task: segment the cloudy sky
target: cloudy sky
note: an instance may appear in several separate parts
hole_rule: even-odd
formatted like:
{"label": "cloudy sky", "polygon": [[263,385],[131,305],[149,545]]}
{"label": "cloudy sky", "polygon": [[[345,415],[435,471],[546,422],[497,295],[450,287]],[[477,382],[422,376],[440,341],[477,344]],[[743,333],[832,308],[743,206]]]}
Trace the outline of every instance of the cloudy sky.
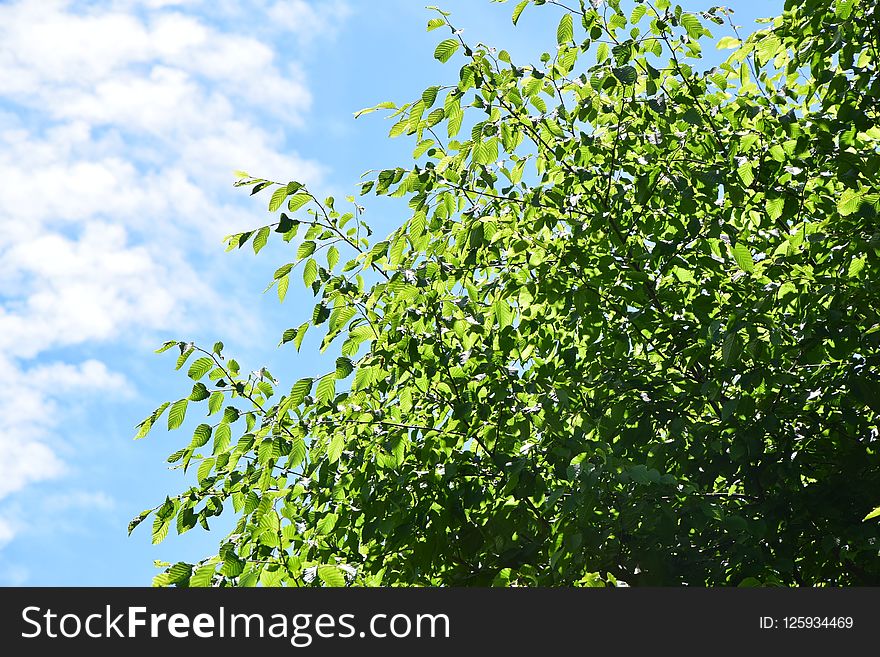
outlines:
{"label": "cloudy sky", "polygon": [[[350,195],[364,170],[406,164],[411,144],[386,139],[388,126],[378,114],[354,121],[352,112],[384,100],[409,101],[429,85],[455,79],[457,66],[442,66],[430,57],[441,33],[424,33],[430,13],[415,0],[5,0],[0,3],[0,437],[0,585],[144,585],[156,572],[152,560],[196,559],[214,553],[221,535],[195,530],[152,547],[146,526],[126,537],[128,519],[186,485],[179,473],[169,471],[164,459],[188,437],[156,431],[144,441],[133,442],[133,426],[162,401],[183,396],[190,390],[169,359],[151,353],[163,339],[221,340],[246,368],[268,366],[287,381],[315,368],[314,358],[274,348],[283,329],[302,323],[303,295],[292,288],[285,306],[261,292],[284,257],[281,247],[269,247],[255,258],[252,253],[223,253],[222,236],[267,222],[265,202],[231,186],[235,169],[276,180],[302,180],[323,194]],[[481,0],[439,0],[470,39],[505,47],[523,62],[553,45],[557,15],[551,7],[528,11],[515,31],[508,20],[512,6]],[[369,202],[367,215],[379,229],[391,229],[403,216],[404,206]],[[734,0],[740,25],[777,9],[781,2],[758,3]]]}

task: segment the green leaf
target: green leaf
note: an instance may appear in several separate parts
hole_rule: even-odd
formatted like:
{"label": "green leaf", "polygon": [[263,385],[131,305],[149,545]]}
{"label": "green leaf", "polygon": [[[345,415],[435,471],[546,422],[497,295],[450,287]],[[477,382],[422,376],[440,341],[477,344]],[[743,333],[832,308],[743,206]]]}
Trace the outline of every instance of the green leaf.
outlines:
{"label": "green leaf", "polygon": [[310,393],[313,383],[313,378],[302,378],[293,385],[290,395],[291,402],[295,406],[300,405]]}
{"label": "green leaf", "polygon": [[160,348],[156,349],[154,353],[160,354],[170,349],[178,344],[178,341],[171,340],[173,341],[166,341]]}
{"label": "green leaf", "polygon": [[362,366],[357,369],[352,387],[355,391],[363,389],[372,383],[373,369],[370,367]]}
{"label": "green leaf", "polygon": [[444,20],[439,18],[433,18],[428,21],[427,26],[427,31],[429,32],[434,30],[445,25],[446,24]]}
{"label": "green leaf", "polygon": [[168,422],[167,424],[168,430],[174,430],[181,426],[185,418],[187,408],[189,400],[187,399],[180,399],[172,404],[169,411]]}
{"label": "green leaf", "polygon": [[326,404],[333,400],[335,397],[335,376],[329,375],[324,377],[320,380],[316,389],[316,399],[320,402]]}
{"label": "green leaf", "polygon": [[145,510],[133,519],[130,522],[128,526],[128,534],[131,535],[135,528],[141,524],[150,514],[152,510]]}
{"label": "green leaf", "polygon": [[170,402],[165,402],[157,408],[151,415],[139,424],[137,426],[139,430],[135,437],[136,440],[145,437],[149,432],[154,424],[161,416],[165,410],[170,406]]}
{"label": "green leaf", "polygon": [[772,59],[781,51],[782,47],[781,43],[778,37],[771,33],[766,35],[757,42],[756,50],[760,56],[763,63],[769,62]]}
{"label": "green leaf", "polygon": [[316,248],[316,243],[313,241],[304,241],[299,247],[297,253],[297,259],[302,260],[310,256],[315,252]]}
{"label": "green leaf", "polygon": [[319,520],[316,529],[318,534],[325,535],[330,533],[334,528],[338,520],[338,516],[333,513],[328,513]]}
{"label": "green leaf", "polygon": [[697,39],[702,35],[703,31],[701,23],[696,15],[688,13],[682,13],[680,20],[681,25],[686,29],[688,36],[692,39]]}
{"label": "green leaf", "polygon": [[569,13],[564,13],[557,27],[556,36],[558,45],[564,45],[574,41],[573,22],[572,15]]}
{"label": "green leaf", "polygon": [[406,241],[402,234],[392,243],[388,253],[388,263],[390,267],[397,268],[403,259],[403,255]]}
{"label": "green leaf", "polygon": [[268,226],[264,226],[257,232],[255,236],[252,244],[255,255],[266,245],[270,231],[270,229]]}
{"label": "green leaf", "polygon": [[231,426],[227,423],[223,422],[219,424],[214,432],[214,441],[212,453],[215,455],[220,454],[226,451],[231,441]]}
{"label": "green leaf", "polygon": [[848,270],[848,278],[855,278],[860,274],[864,267],[866,262],[866,257],[864,256],[852,258]]}
{"label": "green leaf", "polygon": [[847,187],[841,195],[837,204],[837,210],[841,216],[848,216],[858,211],[863,201],[862,194],[857,190],[856,190]]}
{"label": "green leaf", "polygon": [[198,568],[197,568],[190,577],[189,586],[196,588],[203,588],[212,586],[212,582],[216,569],[216,564],[209,564]]}
{"label": "green leaf", "polygon": [[205,458],[199,466],[197,472],[197,481],[200,483],[204,481],[210,474],[215,462],[214,458]]}
{"label": "green leaf", "polygon": [[287,196],[287,186],[277,188],[271,197],[268,208],[269,212],[274,212],[278,210]]}
{"label": "green leaf", "polygon": [[[175,369],[178,370],[183,366],[195,350],[192,346],[188,347],[181,347],[183,350],[178,359],[176,365]],[[181,345],[184,343],[180,343]]]}
{"label": "green leaf", "polygon": [[741,243],[737,243],[731,250],[737,265],[740,269],[746,272],[754,272],[754,260],[750,251],[747,246]]}
{"label": "green leaf", "polygon": [[294,345],[298,352],[303,340],[310,325],[308,322],[307,322],[298,327],[296,335],[293,339]]}
{"label": "green leaf", "polygon": [[695,283],[696,281],[692,271],[685,269],[681,267],[672,267],[671,272],[680,282],[685,283]]}
{"label": "green leaf", "polygon": [[222,574],[228,577],[238,577],[244,570],[246,563],[240,559],[230,550],[226,555],[221,571]]}
{"label": "green leaf", "polygon": [[474,149],[473,156],[474,162],[477,164],[487,165],[494,164],[498,158],[498,142],[497,138],[493,137],[484,141],[477,143]]}
{"label": "green leaf", "polygon": [[336,378],[340,380],[347,378],[352,372],[354,368],[353,364],[350,358],[345,357],[341,357],[336,359]]}
{"label": "green leaf", "polygon": [[210,394],[204,384],[199,382],[194,385],[188,400],[192,401],[196,401],[194,402],[202,401],[209,398]]}
{"label": "green leaf", "polygon": [[844,21],[849,19],[854,5],[856,4],[856,0],[838,0],[836,3],[835,14],[837,18]]}
{"label": "green leaf", "polygon": [[191,445],[197,448],[205,445],[210,440],[212,433],[212,427],[207,424],[200,424],[194,431],[193,439]]}
{"label": "green leaf", "polygon": [[877,382],[874,377],[870,378],[866,376],[853,376],[851,382],[852,387],[855,399],[862,402],[875,413],[880,414],[880,382]]}
{"label": "green leaf", "polygon": [[512,16],[512,21],[514,25],[517,25],[519,19],[523,11],[529,3],[529,0],[523,0],[518,3],[514,9]]}
{"label": "green leaf", "polygon": [[375,106],[367,108],[360,110],[354,114],[354,118],[358,118],[363,115],[371,113],[381,109],[395,109],[396,105],[392,102],[386,101]]}
{"label": "green leaf", "polygon": [[769,199],[766,203],[766,209],[769,217],[774,221],[778,219],[782,215],[784,206],[784,197],[776,197],[778,198]]}
{"label": "green leaf", "polygon": [[630,16],[629,22],[634,25],[640,21],[647,11],[647,8],[642,4],[638,4],[633,9]]}
{"label": "green leaf", "polygon": [[167,537],[173,515],[173,513],[164,518],[158,515],[154,518],[152,530],[151,540],[153,544],[159,544]]}
{"label": "green leaf", "polygon": [[[434,140],[428,139],[429,140],[424,140],[419,143],[413,153],[413,158],[418,159],[426,152],[432,148],[435,144]],[[446,113],[445,109],[438,108],[433,112],[441,112],[442,116],[441,121],[444,116],[445,118]]]}
{"label": "green leaf", "polygon": [[730,333],[725,339],[722,346],[722,352],[723,362],[726,364],[731,364],[734,360],[735,356],[739,354],[738,348],[739,344],[736,333]]}
{"label": "green leaf", "polygon": [[750,588],[763,587],[763,583],[755,577],[747,577],[740,581],[740,582],[737,586],[741,588]]}
{"label": "green leaf", "polygon": [[328,458],[330,463],[334,463],[339,460],[340,457],[344,448],[345,442],[344,434],[341,432],[335,432],[332,437],[328,449]]}
{"label": "green leaf", "polygon": [[424,213],[417,213],[411,218],[409,225],[409,234],[412,240],[416,240],[424,234],[426,226],[426,217]]}
{"label": "green leaf", "polygon": [[866,515],[863,521],[866,521],[871,519],[880,517],[880,506],[879,506],[875,508],[870,512],[870,513]]}
{"label": "green leaf", "polygon": [[214,368],[214,362],[212,358],[206,356],[198,359],[192,363],[188,371],[188,376],[194,380],[199,380]]}
{"label": "green leaf", "polygon": [[289,468],[296,468],[302,463],[303,463],[306,457],[306,446],[305,441],[300,439],[301,440],[295,440],[291,446],[291,451],[288,457],[287,466]]}
{"label": "green leaf", "polygon": [[188,455],[191,455],[191,450],[188,448],[184,448],[175,452],[168,457],[167,460],[168,463],[176,463]]}
{"label": "green leaf", "polygon": [[463,120],[464,113],[459,104],[453,103],[445,108],[446,115],[448,120],[447,125],[447,131],[449,138],[457,135],[460,130]]}
{"label": "green leaf", "polygon": [[439,88],[439,86],[432,86],[424,90],[421,97],[423,103],[425,108],[431,108],[435,102]]}
{"label": "green leaf", "polygon": [[154,423],[154,419],[151,417],[144,420],[136,426],[138,430],[134,438],[136,440],[141,439],[148,435]]}
{"label": "green leaf", "polygon": [[493,308],[496,319],[501,328],[511,325],[513,313],[507,301],[503,299],[500,299],[494,302]]}
{"label": "green leaf", "polygon": [[754,174],[753,169],[751,163],[747,162],[738,167],[737,172],[744,185],[749,186],[753,183],[754,179]]}
{"label": "green leaf", "polygon": [[277,281],[277,294],[280,302],[283,302],[286,297],[288,291],[290,279],[287,275]]}
{"label": "green leaf", "polygon": [[457,50],[459,47],[459,43],[457,40],[449,38],[439,43],[434,52],[434,58],[444,63],[448,61]]}
{"label": "green leaf", "polygon": [[318,269],[316,261],[312,258],[309,258],[306,263],[303,270],[303,281],[306,286],[311,286],[317,277]]}
{"label": "green leaf", "polygon": [[293,267],[293,263],[288,263],[283,265],[276,270],[273,276],[273,280],[277,280],[288,275]]}
{"label": "green leaf", "polygon": [[637,81],[637,72],[635,68],[631,66],[623,66],[625,67],[615,68],[612,71],[615,77],[624,84],[631,85]]}
{"label": "green leaf", "polygon": [[301,208],[309,202],[313,198],[307,193],[298,193],[293,196],[288,202],[288,210],[291,212],[295,212]]}
{"label": "green leaf", "polygon": [[721,37],[716,45],[716,49],[732,49],[739,48],[741,44],[740,40],[730,36]]}
{"label": "green leaf", "polygon": [[334,565],[324,564],[318,567],[317,573],[320,580],[328,587],[345,587],[345,578],[341,570]]}
{"label": "green leaf", "polygon": [[335,268],[339,261],[339,253],[338,249],[334,246],[330,246],[328,249],[327,256],[328,267],[331,271]]}

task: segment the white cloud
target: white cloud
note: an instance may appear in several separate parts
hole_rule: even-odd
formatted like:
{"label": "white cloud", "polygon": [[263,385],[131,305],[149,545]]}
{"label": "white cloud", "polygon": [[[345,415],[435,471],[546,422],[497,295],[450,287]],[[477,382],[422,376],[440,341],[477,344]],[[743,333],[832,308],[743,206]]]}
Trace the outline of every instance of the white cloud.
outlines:
{"label": "white cloud", "polygon": [[195,4],[198,0],[143,0],[143,4],[148,7],[156,9],[170,6],[174,6],[191,4]]}
{"label": "white cloud", "polygon": [[6,431],[0,431],[0,448],[4,453],[4,458],[0,466],[0,499],[20,490],[29,484],[53,478],[63,473],[64,469],[60,460],[52,449],[39,439],[27,439]]}
{"label": "white cloud", "polygon": [[0,500],[32,483],[56,477],[66,471],[54,444],[60,439],[53,434],[64,411],[58,400],[63,397],[65,407],[69,407],[85,394],[103,391],[125,396],[132,393],[125,377],[120,373],[110,371],[102,362],[91,359],[78,364],[58,363],[40,364],[25,368],[0,357],[0,368],[4,373],[5,393],[0,399],[0,455]]}
{"label": "white cloud", "polygon": [[13,539],[16,533],[12,523],[7,519],[0,517],[0,548],[1,548]]}
{"label": "white cloud", "polygon": [[40,0],[8,3],[0,7],[0,28],[4,45],[0,52],[0,62],[9,73],[0,80],[0,93],[13,93],[43,95],[50,90],[49,84],[68,86],[72,84],[87,86],[138,60],[150,56],[149,34],[136,17],[116,12],[90,15],[80,15],[68,10],[70,3],[62,0]]}
{"label": "white cloud", "polygon": [[[129,245],[123,227],[91,220],[83,226],[81,232],[73,239],[52,232],[38,233],[20,240],[6,249],[0,269],[0,280],[16,279],[22,281],[17,288],[19,298],[0,307],[0,351],[31,359],[48,348],[114,338],[120,328],[129,325],[158,328],[168,325],[179,302],[199,293],[201,286],[197,285],[178,291],[169,270],[146,247]],[[194,274],[182,280],[199,280]]]}
{"label": "white cloud", "polygon": [[73,509],[100,510],[109,510],[115,507],[115,501],[106,492],[98,491],[74,490],[60,494],[56,494],[49,496],[44,499],[44,504],[46,509],[50,509],[54,512],[61,512]]}
{"label": "white cloud", "polygon": [[337,1],[322,3],[320,10],[316,10],[315,6],[304,0],[280,0],[271,5],[267,12],[270,18],[274,20],[277,25],[298,35],[303,40],[308,41],[334,33],[338,28],[350,15],[350,10],[345,3]]}
{"label": "white cloud", "polygon": [[[204,19],[178,12],[151,12],[143,19],[116,9],[78,14],[73,3],[57,0],[24,0],[0,7],[0,35],[5,45],[0,50],[0,64],[5,72],[0,81],[0,93],[48,109],[51,115],[60,118],[84,118],[96,122],[135,121],[134,127],[154,131],[172,128],[181,130],[213,117],[214,110],[202,115],[203,102],[221,102],[221,112],[232,109],[222,103],[226,96],[246,105],[260,106],[294,123],[300,122],[312,99],[297,65],[284,62],[279,66],[276,52],[258,38],[219,30],[205,23]],[[303,1],[276,4],[267,11],[273,25],[276,16],[283,18],[276,27],[294,30],[305,40],[334,28],[345,14],[340,3],[329,3],[319,12]],[[213,97],[206,96],[203,82],[215,86]]]}
{"label": "white cloud", "polygon": [[[91,3],[77,13],[78,4],[60,0],[23,0],[0,6],[0,95],[39,119],[40,128],[16,126],[0,131],[0,289],[0,347],[19,357],[31,358],[54,346],[114,337],[125,325],[160,327],[170,324],[181,302],[211,297],[187,263],[186,253],[207,243],[216,250],[220,236],[251,222],[229,197],[232,168],[245,168],[282,180],[297,178],[315,184],[322,177],[323,167],[285,151],[282,127],[267,131],[261,112],[266,105],[297,121],[311,103],[297,66],[276,67],[277,53],[259,40],[210,25],[203,16],[179,13],[194,3],[142,2]],[[324,13],[297,1],[290,5],[312,31],[321,27]],[[333,2],[328,10],[337,15],[342,5]]]}
{"label": "white cloud", "polygon": [[[88,527],[81,522],[71,521],[73,512],[78,512],[79,517],[104,514],[115,509],[117,504],[111,496],[102,491],[72,489],[43,495],[31,506],[25,507],[17,501],[0,511],[0,551],[6,545],[21,536],[28,535],[44,543],[47,538],[57,542],[60,533],[80,533]],[[4,559],[0,571],[0,586],[22,586],[30,579],[30,571],[25,565]],[[40,523],[28,523],[24,518],[39,516]]]}
{"label": "white cloud", "polygon": [[28,372],[27,377],[30,384],[38,389],[50,389],[57,395],[63,393],[67,395],[78,390],[101,390],[112,391],[119,395],[127,395],[131,393],[130,386],[124,375],[109,370],[105,364],[92,358],[77,365],[73,365],[65,363],[53,363],[34,367]]}
{"label": "white cloud", "polygon": [[[222,257],[221,235],[254,225],[253,205],[230,185],[234,168],[282,180],[297,179],[319,185],[325,168],[289,150],[287,129],[302,129],[312,100],[301,65],[280,49],[294,34],[296,44],[332,34],[348,13],[342,2],[209,2],[205,0],[15,0],[0,4],[0,252],[0,361],[6,391],[0,401],[0,499],[66,470],[58,447],[72,396],[95,393],[133,394],[124,370],[115,372],[99,361],[53,355],[53,350],[105,344],[154,331],[193,327],[193,323],[215,321],[219,296],[210,279],[211,264]],[[11,540],[16,527],[0,517],[0,543]],[[83,503],[103,503],[96,496]]]}
{"label": "white cloud", "polygon": [[27,583],[30,578],[30,571],[26,568],[20,565],[6,563],[0,571],[0,584],[7,586],[21,586]]}

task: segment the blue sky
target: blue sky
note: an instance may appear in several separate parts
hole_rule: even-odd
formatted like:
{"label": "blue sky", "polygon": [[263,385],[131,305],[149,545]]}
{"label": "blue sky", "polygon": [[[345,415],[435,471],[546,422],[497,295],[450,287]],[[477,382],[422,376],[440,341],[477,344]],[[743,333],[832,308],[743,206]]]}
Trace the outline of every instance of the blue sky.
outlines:
{"label": "blue sky", "polygon": [[[306,341],[302,353],[274,348],[283,329],[300,324],[311,307],[310,294],[293,286],[284,305],[261,293],[276,267],[291,258],[280,246],[269,246],[257,258],[250,252],[223,253],[222,236],[267,222],[266,199],[232,188],[233,169],[277,180],[302,180],[322,194],[350,195],[364,170],[407,164],[412,143],[386,139],[388,125],[378,113],[354,121],[353,112],[384,100],[407,102],[429,85],[457,79],[455,60],[444,67],[431,57],[441,32],[424,32],[429,13],[421,2],[406,0],[9,0],[0,2],[0,331],[0,585],[147,585],[156,571],[152,560],[194,560],[215,552],[224,526],[207,533],[197,529],[153,547],[146,526],[127,537],[129,518],[185,487],[180,471],[169,471],[164,459],[189,437],[156,429],[145,441],[132,441],[134,425],[161,402],[188,394],[186,379],[173,371],[173,356],[151,353],[163,339],[178,338],[211,344],[219,338],[246,369],[267,366],[287,384],[320,368],[314,345]],[[542,50],[553,47],[558,12],[552,7],[528,8],[515,30],[508,19],[513,6],[481,0],[437,0],[468,39],[506,48],[518,62],[535,61]],[[367,200],[367,216],[382,233],[404,218],[405,204]],[[774,15],[782,1],[728,3],[748,33],[756,16]],[[686,2],[684,8],[703,9],[713,3]],[[722,56],[707,50],[709,65]]]}

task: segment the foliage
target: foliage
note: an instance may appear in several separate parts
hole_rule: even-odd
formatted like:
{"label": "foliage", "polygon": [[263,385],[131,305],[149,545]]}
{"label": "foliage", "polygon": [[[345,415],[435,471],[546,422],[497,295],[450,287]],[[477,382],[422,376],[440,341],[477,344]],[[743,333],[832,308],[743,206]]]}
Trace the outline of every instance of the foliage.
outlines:
{"label": "foliage", "polygon": [[560,13],[555,46],[536,66],[517,65],[506,51],[466,42],[441,10],[427,28],[450,30],[434,52],[438,61],[462,62],[455,84],[429,87],[416,100],[399,107],[387,102],[359,113],[386,109],[395,120],[389,135],[414,138],[413,164],[378,172],[360,191],[404,199],[412,214],[387,238],[372,242],[357,199],[320,201],[300,183],[280,184],[242,174],[237,184],[271,192],[270,211],[283,210],[274,224],[228,238],[228,246],[262,248],[270,237],[297,244],[296,258],[276,271],[274,285],[283,300],[291,278],[299,275],[318,300],[309,319],[285,332],[281,341],[298,349],[307,331],[324,331],[322,347],[338,355],[334,369],[282,388],[265,368],[247,375],[223,350],[167,341],[195,384],[189,397],[159,408],[139,426],[143,437],[168,408],[168,428],[177,428],[196,405],[207,406],[209,419],[169,461],[197,471],[197,484],[133,520],[132,528],[153,512],[153,541],[207,522],[231,503],[239,522],[215,555],[196,564],[175,563],[156,579],[164,585],[472,585],[735,584],[846,585],[880,583],[877,521],[862,522],[880,494],[878,443],[880,332],[878,57],[880,17],[873,2],[789,0],[784,13],[747,38],[723,37],[716,46],[733,50],[723,65],[700,71],[701,48],[713,45],[711,30],[732,20],[722,7],[692,14],[661,0],[637,3],[626,13],[616,3],[522,1],[514,9],[514,23],[533,4]]}

